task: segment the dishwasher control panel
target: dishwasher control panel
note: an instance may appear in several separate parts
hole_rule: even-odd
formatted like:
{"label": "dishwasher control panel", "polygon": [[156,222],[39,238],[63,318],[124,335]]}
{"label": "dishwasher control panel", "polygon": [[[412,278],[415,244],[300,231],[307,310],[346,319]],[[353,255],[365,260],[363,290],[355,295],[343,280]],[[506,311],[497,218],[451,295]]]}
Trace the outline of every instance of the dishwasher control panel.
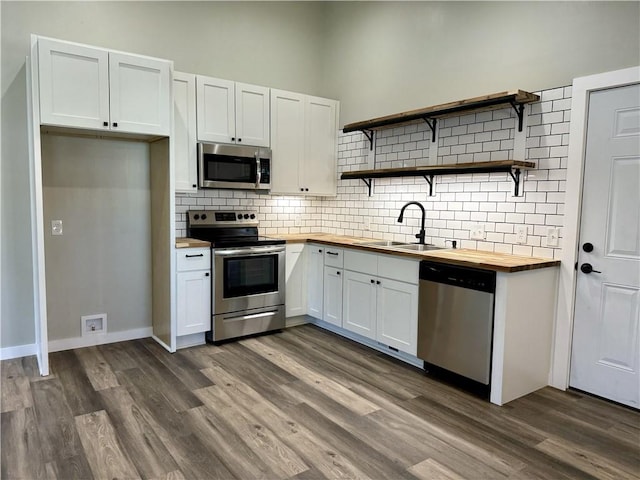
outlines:
{"label": "dishwasher control panel", "polygon": [[429,261],[420,261],[420,280],[426,280],[460,287],[475,290],[491,293],[495,292],[496,275],[495,271],[484,270],[466,267],[457,266]]}

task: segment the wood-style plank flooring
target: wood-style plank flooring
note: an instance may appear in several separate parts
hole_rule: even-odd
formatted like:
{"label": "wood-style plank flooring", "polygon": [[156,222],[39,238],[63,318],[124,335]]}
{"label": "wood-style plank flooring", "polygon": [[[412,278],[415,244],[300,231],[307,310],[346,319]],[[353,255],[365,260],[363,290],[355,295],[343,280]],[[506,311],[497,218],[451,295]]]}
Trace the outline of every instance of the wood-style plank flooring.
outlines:
{"label": "wood-style plank flooring", "polygon": [[399,479],[573,479],[577,478],[640,479],[640,413],[585,395],[546,388],[501,408],[432,379],[420,371],[309,324],[269,335],[216,346],[200,346],[169,354],[150,338],[50,354],[52,375],[40,378],[33,356],[1,363],[1,479],[91,479],[138,478],[161,479],[316,479],[320,478]]}

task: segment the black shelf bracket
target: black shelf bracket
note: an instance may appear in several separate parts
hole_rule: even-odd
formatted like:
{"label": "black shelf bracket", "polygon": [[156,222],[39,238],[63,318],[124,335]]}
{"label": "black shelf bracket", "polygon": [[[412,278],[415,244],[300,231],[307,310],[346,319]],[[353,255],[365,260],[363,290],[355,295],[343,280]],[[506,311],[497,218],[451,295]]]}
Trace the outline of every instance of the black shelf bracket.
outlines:
{"label": "black shelf bracket", "polygon": [[373,179],[368,179],[362,178],[362,180],[368,188],[368,195],[369,197],[372,195],[371,191],[373,183]]}
{"label": "black shelf bracket", "polygon": [[522,132],[523,126],[524,104],[519,104],[513,101],[509,103],[511,104],[511,105],[515,111],[518,117],[518,132]]}
{"label": "black shelf bracket", "polygon": [[423,117],[423,119],[427,124],[431,130],[432,132],[432,142],[436,142],[436,131],[437,119],[435,118],[431,119],[428,117]]}
{"label": "black shelf bracket", "polygon": [[423,178],[425,179],[429,186],[429,196],[433,196],[433,181],[434,175],[424,175]]}
{"label": "black shelf bracket", "polygon": [[519,196],[519,191],[520,181],[521,171],[518,167],[508,172],[511,177],[513,180],[515,185],[514,192],[514,196]]}
{"label": "black shelf bracket", "polygon": [[362,132],[367,138],[370,142],[370,149],[372,152],[373,148],[374,141],[375,135],[375,131],[373,130],[361,130]]}

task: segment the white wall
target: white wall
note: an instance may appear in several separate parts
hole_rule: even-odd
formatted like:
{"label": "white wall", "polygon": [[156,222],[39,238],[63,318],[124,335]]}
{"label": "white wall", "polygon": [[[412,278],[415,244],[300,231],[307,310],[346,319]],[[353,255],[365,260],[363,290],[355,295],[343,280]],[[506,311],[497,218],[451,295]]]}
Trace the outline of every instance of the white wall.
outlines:
{"label": "white wall", "polygon": [[637,65],[640,59],[639,2],[484,2],[328,2],[327,18],[330,34],[327,38],[323,88],[326,96],[341,99],[341,124],[515,88],[531,91],[570,85],[574,77]]}

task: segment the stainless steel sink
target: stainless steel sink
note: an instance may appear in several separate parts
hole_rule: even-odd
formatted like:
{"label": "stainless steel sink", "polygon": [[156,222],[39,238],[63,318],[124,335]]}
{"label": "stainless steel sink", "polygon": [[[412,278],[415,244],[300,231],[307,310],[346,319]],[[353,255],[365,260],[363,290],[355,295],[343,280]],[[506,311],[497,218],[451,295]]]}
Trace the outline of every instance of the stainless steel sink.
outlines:
{"label": "stainless steel sink", "polygon": [[404,250],[421,251],[425,251],[441,249],[443,247],[438,247],[434,245],[428,244],[400,244],[395,246],[395,248]]}
{"label": "stainless steel sink", "polygon": [[405,245],[407,245],[402,242],[392,241],[373,241],[369,242],[362,243],[359,245],[366,246],[376,246],[389,247],[394,246]]}

